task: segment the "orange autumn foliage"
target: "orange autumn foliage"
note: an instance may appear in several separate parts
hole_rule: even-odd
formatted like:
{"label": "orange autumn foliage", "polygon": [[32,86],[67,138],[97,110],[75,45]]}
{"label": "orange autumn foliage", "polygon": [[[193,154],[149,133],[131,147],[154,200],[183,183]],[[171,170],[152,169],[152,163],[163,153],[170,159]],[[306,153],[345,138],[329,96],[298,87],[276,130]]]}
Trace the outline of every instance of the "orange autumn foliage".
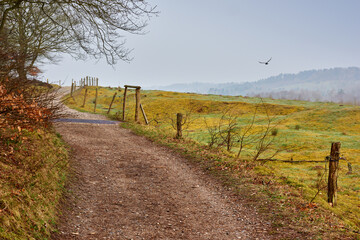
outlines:
{"label": "orange autumn foliage", "polygon": [[26,101],[20,89],[16,92],[8,93],[3,85],[0,85],[0,127],[2,132],[6,129],[18,129],[20,133],[22,129],[26,129],[32,131],[35,126],[45,126],[47,125],[52,113],[47,108],[41,107],[36,103],[35,98],[31,101]]}

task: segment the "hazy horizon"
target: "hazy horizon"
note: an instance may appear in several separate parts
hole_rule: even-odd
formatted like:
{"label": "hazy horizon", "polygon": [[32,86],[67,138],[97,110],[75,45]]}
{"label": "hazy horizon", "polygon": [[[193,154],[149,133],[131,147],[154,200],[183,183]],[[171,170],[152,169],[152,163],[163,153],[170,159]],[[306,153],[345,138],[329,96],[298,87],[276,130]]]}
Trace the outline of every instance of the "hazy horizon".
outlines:
{"label": "hazy horizon", "polygon": [[[360,60],[360,36],[357,26],[360,16],[357,12],[360,7],[360,2],[353,0],[340,1],[285,1],[281,0],[273,1],[264,0],[254,1],[234,1],[226,0],[222,1],[208,0],[172,2],[162,0],[149,0],[150,4],[158,6],[159,16],[150,19],[146,35],[126,35],[127,47],[134,49],[131,55],[134,59],[131,63],[119,62],[113,67],[109,66],[102,60],[75,61],[66,55],[58,65],[47,65],[40,68],[44,70],[43,78],[54,82],[65,81],[65,85],[69,85],[72,79],[78,80],[87,75],[99,78],[102,86],[117,86],[126,84],[139,85],[146,87],[168,85],[178,83],[205,82],[219,83],[255,81],[284,73],[296,73],[307,70],[359,66]],[[265,61],[272,57],[269,65],[259,64],[258,61]]]}

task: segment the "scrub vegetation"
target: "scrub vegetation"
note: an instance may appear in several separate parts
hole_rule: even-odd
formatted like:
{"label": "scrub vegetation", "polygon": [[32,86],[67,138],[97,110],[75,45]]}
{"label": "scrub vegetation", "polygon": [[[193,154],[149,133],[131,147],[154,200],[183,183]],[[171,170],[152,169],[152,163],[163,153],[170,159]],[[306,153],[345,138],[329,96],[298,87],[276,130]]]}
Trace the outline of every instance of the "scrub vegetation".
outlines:
{"label": "scrub vegetation", "polygon": [[[54,229],[57,213],[59,200],[62,195],[67,169],[67,159],[68,155],[60,136],[55,133],[51,126],[50,121],[54,116],[51,109],[43,106],[49,98],[37,101],[31,100],[27,92],[20,89],[9,91],[4,85],[0,85],[0,204],[0,239],[46,239]],[[34,90],[44,92],[43,88],[35,86]]]}

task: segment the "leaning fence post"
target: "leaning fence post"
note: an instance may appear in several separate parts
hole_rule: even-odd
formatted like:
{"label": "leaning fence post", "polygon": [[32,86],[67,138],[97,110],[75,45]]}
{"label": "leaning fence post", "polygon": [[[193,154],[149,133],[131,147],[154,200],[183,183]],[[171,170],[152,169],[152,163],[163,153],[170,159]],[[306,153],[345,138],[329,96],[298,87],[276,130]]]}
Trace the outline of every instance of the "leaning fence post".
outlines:
{"label": "leaning fence post", "polygon": [[88,89],[86,87],[84,96],[83,105],[80,107],[84,107],[85,105],[87,94]]}
{"label": "leaning fence post", "polygon": [[135,114],[135,122],[138,123],[139,123],[139,118],[140,102],[140,87],[138,88],[136,88],[136,99]]}
{"label": "leaning fence post", "polygon": [[96,88],[95,101],[94,110],[94,114],[96,111],[97,104],[98,92],[98,88]]}
{"label": "leaning fence post", "polygon": [[140,106],[145,122],[147,126],[149,123],[145,112],[141,103]]}
{"label": "leaning fence post", "polygon": [[177,131],[176,138],[178,139],[182,138],[182,123],[183,115],[181,113],[177,113]]}
{"label": "leaning fence post", "polygon": [[339,142],[334,142],[336,143],[332,143],[331,148],[329,163],[329,167],[328,186],[328,203],[329,203],[333,206],[337,205],[336,204],[336,200],[337,182],[337,174],[340,156],[340,151],[341,143]]}
{"label": "leaning fence post", "polygon": [[109,110],[108,108],[107,114],[109,114],[111,110],[111,108],[117,94],[117,92],[115,92],[111,102],[109,106]]}

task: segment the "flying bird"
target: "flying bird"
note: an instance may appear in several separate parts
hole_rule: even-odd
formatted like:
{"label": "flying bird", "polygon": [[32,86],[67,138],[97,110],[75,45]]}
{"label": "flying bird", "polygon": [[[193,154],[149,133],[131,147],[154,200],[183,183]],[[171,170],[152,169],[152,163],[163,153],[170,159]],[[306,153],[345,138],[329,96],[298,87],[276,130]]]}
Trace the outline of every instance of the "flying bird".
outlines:
{"label": "flying bird", "polygon": [[263,64],[268,65],[272,58],[272,56],[268,61],[264,62],[261,62],[259,61],[260,64]]}

